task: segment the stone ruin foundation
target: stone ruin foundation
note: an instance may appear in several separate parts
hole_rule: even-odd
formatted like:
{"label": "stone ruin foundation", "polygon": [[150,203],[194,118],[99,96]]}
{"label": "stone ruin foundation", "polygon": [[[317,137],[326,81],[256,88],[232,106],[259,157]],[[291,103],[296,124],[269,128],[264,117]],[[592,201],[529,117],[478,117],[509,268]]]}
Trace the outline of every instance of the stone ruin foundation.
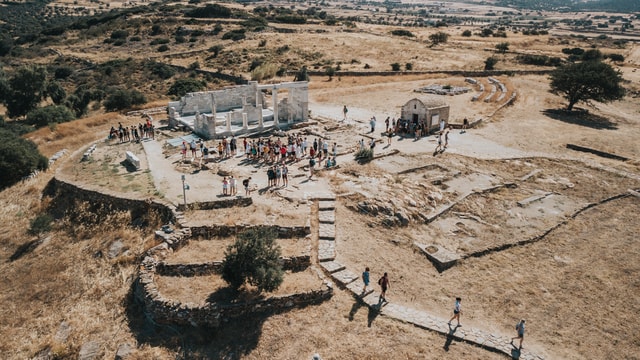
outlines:
{"label": "stone ruin foundation", "polygon": [[[205,139],[211,139],[262,132],[266,130],[277,129],[308,120],[308,82],[292,82],[260,85],[254,80],[245,85],[240,85],[218,90],[190,93],[184,96],[178,101],[170,102],[168,106],[170,127],[186,127]],[[271,91],[271,108],[266,104],[265,91]],[[279,93],[283,95],[285,91],[287,96],[279,100]]]}

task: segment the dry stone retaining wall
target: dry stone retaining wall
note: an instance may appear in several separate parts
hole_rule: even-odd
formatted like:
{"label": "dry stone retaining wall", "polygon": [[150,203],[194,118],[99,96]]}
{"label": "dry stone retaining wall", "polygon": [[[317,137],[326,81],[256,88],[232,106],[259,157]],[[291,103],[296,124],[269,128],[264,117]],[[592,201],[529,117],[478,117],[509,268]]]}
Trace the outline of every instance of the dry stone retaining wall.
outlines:
{"label": "dry stone retaining wall", "polygon": [[191,227],[191,233],[193,237],[202,236],[200,237],[209,238],[219,236],[223,237],[235,235],[238,233],[251,228],[272,228],[276,230],[279,238],[289,238],[304,237],[310,233],[310,229],[309,225],[303,226],[296,226],[288,227],[273,225],[275,226],[263,225],[247,225],[239,224],[237,225],[216,225],[195,227]]}
{"label": "dry stone retaining wall", "polygon": [[[182,277],[203,276],[214,274],[221,274],[223,266],[223,261],[211,261],[211,262],[191,264],[168,264],[164,262],[159,262],[156,267],[156,274],[164,276],[178,276]],[[310,255],[300,255],[302,256],[281,257],[280,262],[284,270],[297,271],[302,271],[311,265],[311,259]]]}
{"label": "dry stone retaining wall", "polygon": [[244,207],[249,206],[253,204],[252,197],[240,197],[238,198],[228,199],[205,202],[190,203],[185,206],[185,204],[181,204],[177,205],[177,211],[194,210],[208,210],[225,208],[238,207]]}
{"label": "dry stone retaining wall", "polygon": [[94,190],[83,184],[74,184],[55,175],[44,189],[44,195],[51,196],[54,200],[52,203],[52,210],[60,215],[70,206],[73,206],[72,201],[76,200],[115,211],[123,211],[130,212],[133,220],[151,211],[159,215],[161,220],[166,223],[175,221],[174,206],[170,203],[154,200],[139,198],[124,197],[114,193],[104,192]]}
{"label": "dry stone retaining wall", "polygon": [[159,262],[151,256],[146,256],[140,267],[138,280],[135,286],[134,294],[144,305],[150,317],[157,322],[196,326],[207,326],[216,327],[220,326],[222,321],[234,318],[247,316],[254,313],[267,312],[279,313],[295,307],[304,307],[311,304],[319,303],[333,296],[333,288],[331,282],[325,281],[321,289],[306,292],[266,298],[250,302],[234,304],[207,303],[202,305],[182,303],[163,297],[159,291],[154,281],[154,277],[159,266]]}

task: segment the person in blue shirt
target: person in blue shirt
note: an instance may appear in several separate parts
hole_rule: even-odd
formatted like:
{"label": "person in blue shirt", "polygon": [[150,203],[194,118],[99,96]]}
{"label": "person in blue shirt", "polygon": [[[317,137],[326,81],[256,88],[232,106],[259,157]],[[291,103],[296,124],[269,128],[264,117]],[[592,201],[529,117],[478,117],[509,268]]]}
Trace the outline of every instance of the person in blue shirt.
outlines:
{"label": "person in blue shirt", "polygon": [[450,325],[453,320],[456,319],[457,321],[457,326],[462,326],[460,325],[461,305],[461,299],[460,297],[456,297],[456,300],[454,306],[454,313],[453,317],[449,320],[448,324]]}
{"label": "person in blue shirt", "polygon": [[518,336],[511,339],[511,343],[513,344],[513,340],[515,339],[519,339],[520,340],[519,344],[519,348],[522,349],[522,344],[524,336],[525,330],[525,320],[523,319],[516,325],[516,329]]}
{"label": "person in blue shirt", "polygon": [[366,267],[364,272],[362,273],[362,277],[364,285],[362,292],[363,294],[366,293],[367,287],[369,286],[370,280],[370,271],[369,267]]}

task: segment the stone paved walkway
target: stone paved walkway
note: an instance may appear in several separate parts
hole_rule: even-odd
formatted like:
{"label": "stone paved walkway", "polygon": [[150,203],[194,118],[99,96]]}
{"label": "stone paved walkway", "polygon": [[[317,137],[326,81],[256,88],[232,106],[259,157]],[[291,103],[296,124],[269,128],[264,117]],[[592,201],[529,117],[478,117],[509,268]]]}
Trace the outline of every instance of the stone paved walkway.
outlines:
{"label": "stone paved walkway", "polygon": [[[335,222],[335,197],[328,196],[319,201],[319,233],[318,260],[322,268],[331,276],[334,281],[349,291],[358,299],[367,305],[371,309],[379,311],[381,315],[414,325],[420,328],[440,333],[453,341],[462,341],[476,345],[487,350],[503,354],[514,359],[531,360],[545,359],[543,356],[534,354],[525,349],[519,350],[516,346],[512,345],[510,337],[476,328],[460,327],[448,324],[446,319],[427,312],[392,303],[379,303],[380,294],[375,291],[369,291],[363,295],[362,290],[363,285],[359,280],[358,273],[352,271],[345,266],[335,261],[337,250],[335,245],[336,241]],[[332,211],[333,215],[327,214]]]}

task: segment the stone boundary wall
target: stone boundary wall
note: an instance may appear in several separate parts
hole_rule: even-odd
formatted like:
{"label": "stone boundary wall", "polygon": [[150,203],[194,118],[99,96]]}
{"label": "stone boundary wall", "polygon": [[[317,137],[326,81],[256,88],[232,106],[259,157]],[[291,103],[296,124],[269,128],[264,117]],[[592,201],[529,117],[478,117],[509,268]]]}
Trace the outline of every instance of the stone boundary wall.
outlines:
{"label": "stone boundary wall", "polygon": [[325,281],[321,289],[307,292],[266,298],[250,302],[235,304],[208,303],[204,305],[186,304],[164,298],[160,293],[153,280],[158,263],[153,257],[147,256],[140,266],[138,279],[134,287],[134,294],[144,305],[152,319],[159,323],[167,323],[183,325],[219,327],[224,319],[243,317],[251,314],[268,312],[279,313],[295,307],[301,308],[311,304],[319,303],[333,296],[333,288],[330,282]]}
{"label": "stone boundary wall", "polygon": [[186,210],[208,210],[225,208],[238,207],[244,207],[249,206],[253,204],[252,197],[240,197],[238,198],[226,199],[213,201],[192,203],[184,204],[180,204],[176,206],[177,210],[182,212]]}
{"label": "stone boundary wall", "polygon": [[503,244],[493,247],[488,248],[464,255],[460,259],[465,259],[475,257],[482,257],[489,254],[505,250],[514,247],[534,243],[544,239],[549,234],[561,226],[566,225],[569,221],[574,219],[583,212],[594,207],[613,201],[631,196],[633,196],[629,193],[622,193],[601,200],[597,202],[587,204],[576,211],[566,219],[563,220],[541,233],[526,239],[511,243]]}
{"label": "stone boundary wall", "polygon": [[[168,264],[164,262],[159,262],[156,267],[156,274],[164,276],[189,277],[198,276],[204,276],[214,274],[221,274],[223,265],[223,261],[210,261],[212,262],[188,264]],[[303,271],[311,265],[311,259],[310,255],[300,255],[302,256],[281,257],[280,260],[283,270],[296,272]]]}
{"label": "stone boundary wall", "polygon": [[[386,76],[409,75],[417,75],[440,74],[469,77],[483,77],[503,75],[543,75],[551,73],[553,70],[501,70],[481,71],[459,70],[429,70],[427,71],[346,71],[337,71],[334,75],[334,77],[345,76]],[[325,71],[308,71],[308,76],[327,76]],[[288,71],[286,74],[292,76],[296,74],[296,71]]]}
{"label": "stone boundary wall", "polygon": [[175,222],[174,206],[169,203],[151,199],[125,197],[119,194],[110,193],[106,190],[97,191],[82,184],[74,184],[66,180],[61,179],[57,173],[48,183],[43,192],[44,195],[50,196],[54,199],[51,204],[53,210],[61,215],[66,208],[71,205],[70,201],[75,200],[86,202],[115,211],[131,212],[132,220],[151,211],[158,214],[162,222]]}
{"label": "stone boundary wall", "polygon": [[190,227],[191,231],[191,236],[195,237],[199,236],[209,238],[220,236],[224,237],[234,235],[244,230],[255,228],[274,228],[277,232],[279,238],[287,238],[304,237],[310,234],[310,225],[300,226],[286,227],[274,225],[245,225],[239,224],[237,225],[217,225],[194,227]]}

